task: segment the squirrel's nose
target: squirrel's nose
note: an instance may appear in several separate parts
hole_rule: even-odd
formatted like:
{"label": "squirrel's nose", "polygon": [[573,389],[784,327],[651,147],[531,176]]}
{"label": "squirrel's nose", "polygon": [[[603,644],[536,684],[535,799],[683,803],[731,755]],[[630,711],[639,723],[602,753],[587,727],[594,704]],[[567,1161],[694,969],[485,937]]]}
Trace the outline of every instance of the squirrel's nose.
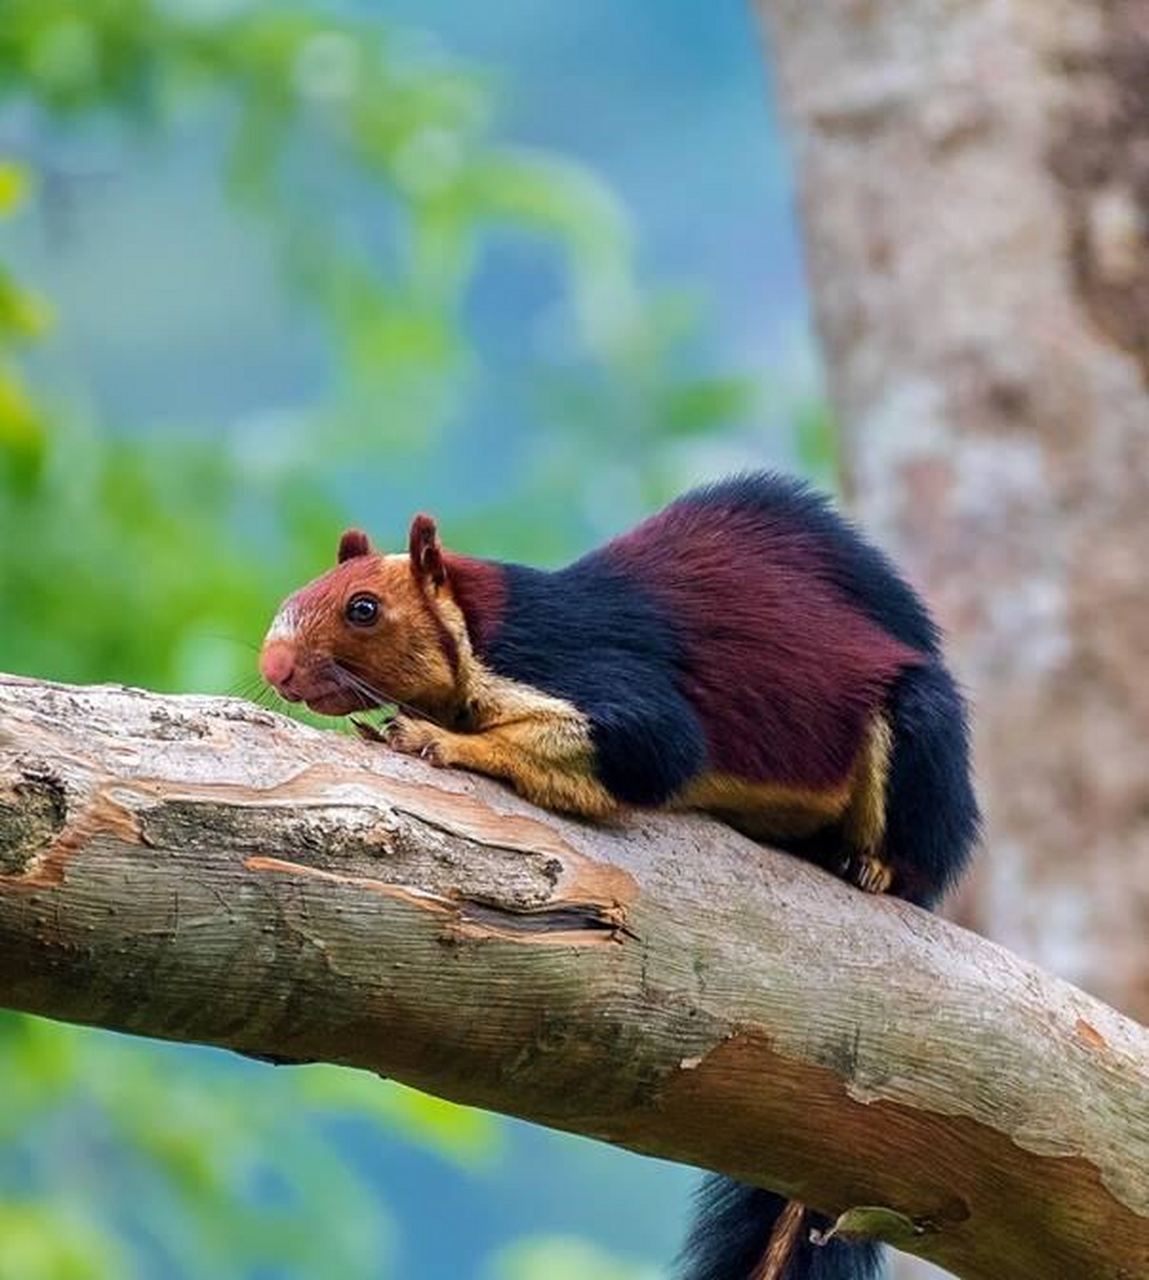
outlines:
{"label": "squirrel's nose", "polygon": [[295,663],[294,654],[290,646],[281,642],[266,645],[260,655],[259,667],[262,676],[277,689],[289,683],[294,672]]}

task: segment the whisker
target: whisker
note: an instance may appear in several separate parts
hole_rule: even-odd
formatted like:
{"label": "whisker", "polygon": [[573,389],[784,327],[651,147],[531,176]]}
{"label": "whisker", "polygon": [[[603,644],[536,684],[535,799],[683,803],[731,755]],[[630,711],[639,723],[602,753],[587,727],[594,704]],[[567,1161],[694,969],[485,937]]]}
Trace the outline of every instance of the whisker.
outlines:
{"label": "whisker", "polygon": [[357,691],[365,702],[367,709],[380,709],[386,707],[393,707],[417,717],[416,709],[371,684],[352,671],[343,671],[342,675],[348,686]]}
{"label": "whisker", "polygon": [[258,695],[266,686],[262,678],[256,674],[250,674],[245,677],[235,681],[228,685],[226,691],[227,696],[256,700]]}
{"label": "whisker", "polygon": [[336,678],[346,682],[344,687],[370,699],[369,706],[390,705],[418,719],[425,719],[445,728],[438,719],[424,710],[395,697],[370,683],[352,667],[345,663],[332,659],[331,662]]}
{"label": "whisker", "polygon": [[[389,707],[397,709],[415,718],[428,720],[443,727],[438,719],[425,711],[391,695],[370,682],[353,667],[332,658],[327,663],[327,673],[335,683],[356,697],[361,703],[363,712],[379,710]],[[266,709],[284,714],[293,719],[299,719],[298,707],[282,697],[277,690],[256,673],[232,683],[228,690],[230,696],[242,698]]]}
{"label": "whisker", "polygon": [[272,687],[259,676],[255,676],[243,681],[236,682],[229,691],[230,696],[239,697],[267,710],[287,715],[290,719],[298,719],[295,708]]}
{"label": "whisker", "polygon": [[363,704],[363,711],[378,709],[392,701],[379,691],[374,689],[364,680],[334,663],[330,673],[341,687],[356,695]]}
{"label": "whisker", "polygon": [[276,710],[293,718],[297,718],[298,704],[291,702],[285,698],[271,684],[265,684],[263,688],[262,697],[267,698],[264,704],[271,710]]}
{"label": "whisker", "polygon": [[241,698],[269,710],[279,709],[280,704],[286,705],[286,702],[260,675],[256,674],[232,684],[227,691],[229,696]]}
{"label": "whisker", "polygon": [[285,716],[295,721],[300,721],[299,707],[289,702],[273,691],[271,691],[272,701],[264,705],[266,709]]}
{"label": "whisker", "polygon": [[360,705],[346,714],[354,721],[354,715],[361,715],[380,708],[380,701],[377,695],[361,688],[355,678],[345,671],[339,670],[333,667],[329,673],[339,686],[354,695]]}

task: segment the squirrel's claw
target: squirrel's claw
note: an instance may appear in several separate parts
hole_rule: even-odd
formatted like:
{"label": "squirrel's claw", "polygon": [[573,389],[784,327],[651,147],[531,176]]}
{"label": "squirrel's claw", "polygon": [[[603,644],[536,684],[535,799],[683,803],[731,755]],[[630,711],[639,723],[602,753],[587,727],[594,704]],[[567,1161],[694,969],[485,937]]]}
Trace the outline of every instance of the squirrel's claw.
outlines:
{"label": "squirrel's claw", "polygon": [[384,741],[389,747],[404,754],[417,756],[434,765],[440,766],[446,763],[442,756],[438,727],[426,721],[416,720],[397,715],[388,725]]}
{"label": "squirrel's claw", "polygon": [[894,869],[873,853],[858,853],[847,859],[843,875],[864,891],[869,893],[884,894],[889,892],[894,880]]}

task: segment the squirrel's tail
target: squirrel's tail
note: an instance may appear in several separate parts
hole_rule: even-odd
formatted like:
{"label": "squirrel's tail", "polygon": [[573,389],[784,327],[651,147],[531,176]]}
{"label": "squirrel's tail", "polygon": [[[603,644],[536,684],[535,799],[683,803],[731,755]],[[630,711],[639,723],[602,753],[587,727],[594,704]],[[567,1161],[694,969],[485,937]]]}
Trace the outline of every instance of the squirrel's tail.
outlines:
{"label": "squirrel's tail", "polygon": [[830,1221],[779,1195],[719,1176],[708,1176],[699,1189],[697,1215],[681,1255],[675,1280],[878,1280],[883,1271],[880,1245],[833,1239],[820,1246],[810,1240],[811,1230],[828,1230]]}

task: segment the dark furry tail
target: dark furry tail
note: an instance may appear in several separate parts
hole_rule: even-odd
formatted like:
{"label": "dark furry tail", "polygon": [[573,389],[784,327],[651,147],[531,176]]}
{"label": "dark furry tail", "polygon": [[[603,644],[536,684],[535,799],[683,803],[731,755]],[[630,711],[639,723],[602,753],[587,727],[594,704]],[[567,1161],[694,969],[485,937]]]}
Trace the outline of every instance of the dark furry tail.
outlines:
{"label": "dark furry tail", "polygon": [[811,1230],[828,1230],[828,1220],[810,1211],[803,1211],[781,1196],[718,1176],[709,1176],[698,1190],[698,1212],[679,1262],[676,1280],[879,1280],[883,1270],[880,1245],[834,1239],[821,1247],[810,1242]]}

